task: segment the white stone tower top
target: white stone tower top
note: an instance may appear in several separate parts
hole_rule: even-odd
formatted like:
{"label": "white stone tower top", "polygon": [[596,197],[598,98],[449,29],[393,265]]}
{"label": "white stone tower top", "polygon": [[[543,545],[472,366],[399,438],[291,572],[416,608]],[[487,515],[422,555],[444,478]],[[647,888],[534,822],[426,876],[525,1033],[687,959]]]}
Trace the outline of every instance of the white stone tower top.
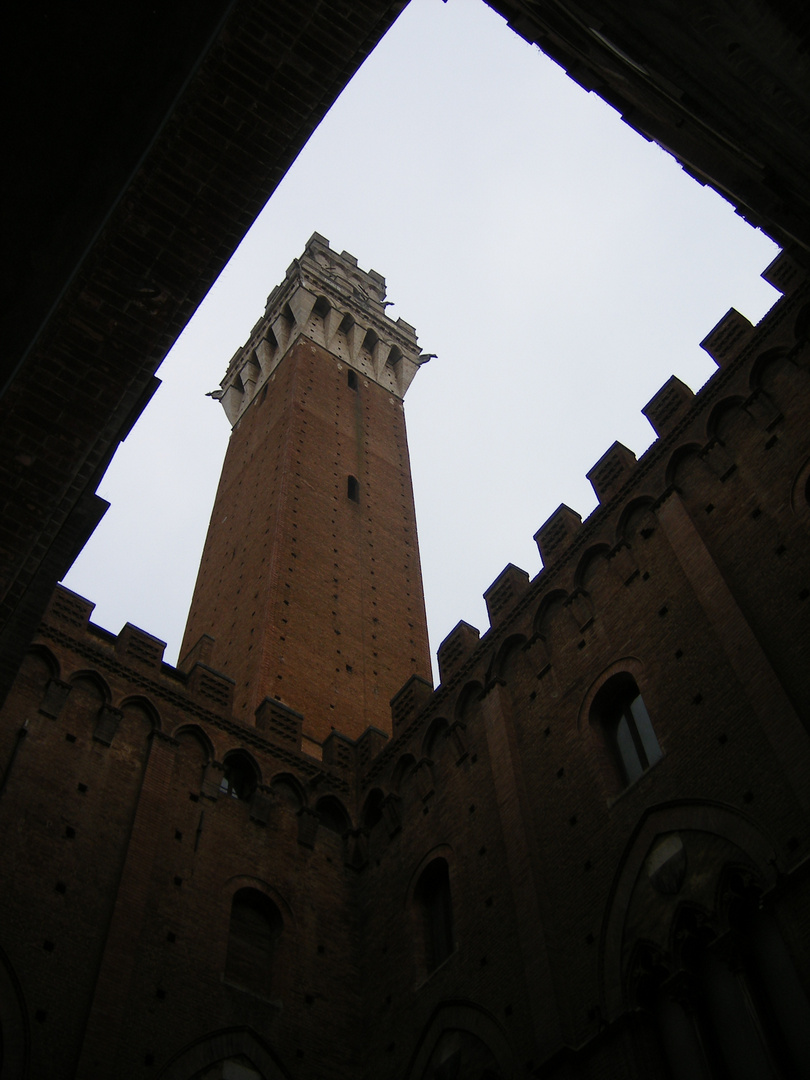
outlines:
{"label": "white stone tower top", "polygon": [[395,322],[387,315],[385,278],[374,270],[366,272],[358,267],[356,258],[345,251],[339,254],[332,250],[327,239],[315,232],[307,243],[303,254],[290,265],[284,281],[269,295],[264,315],[254,327],[246,344],[234,355],[219,389],[210,395],[221,402],[232,425],[236,423],[248,405],[272,375],[280,361],[301,335],[310,338],[368,379],[372,380],[399,399],[403,398],[420,365],[432,357],[420,353],[414,328],[400,317]]}

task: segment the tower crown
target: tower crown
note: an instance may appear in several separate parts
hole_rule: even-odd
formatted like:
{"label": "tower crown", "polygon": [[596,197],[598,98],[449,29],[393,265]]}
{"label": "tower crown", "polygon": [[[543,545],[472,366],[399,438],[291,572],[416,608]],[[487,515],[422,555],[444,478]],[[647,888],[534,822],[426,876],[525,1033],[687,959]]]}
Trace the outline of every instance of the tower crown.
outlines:
{"label": "tower crown", "polygon": [[387,314],[385,278],[374,270],[363,271],[352,254],[332,251],[328,240],[315,231],[301,256],[290,264],[284,281],[269,294],[264,316],[256,323],[246,344],[232,358],[219,390],[212,395],[220,400],[231,424],[235,424],[300,336],[306,336],[401,400],[419,368],[429,357],[420,353],[414,328],[399,317],[395,322]]}

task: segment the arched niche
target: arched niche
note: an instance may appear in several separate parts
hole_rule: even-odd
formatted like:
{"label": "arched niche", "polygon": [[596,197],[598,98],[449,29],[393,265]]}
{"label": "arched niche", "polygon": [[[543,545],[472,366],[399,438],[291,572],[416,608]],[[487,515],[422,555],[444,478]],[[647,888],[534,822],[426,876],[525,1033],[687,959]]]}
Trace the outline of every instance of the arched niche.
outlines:
{"label": "arched niche", "polygon": [[681,490],[686,482],[688,477],[696,468],[706,470],[700,461],[701,445],[697,443],[688,443],[677,448],[670,457],[667,464],[665,476],[667,486]]}
{"label": "arched niche", "polygon": [[591,594],[598,588],[601,581],[609,575],[610,571],[608,560],[610,549],[608,543],[598,543],[588,548],[583,554],[578,563],[574,573],[574,583],[577,588]]}
{"label": "arched niche", "polygon": [[161,731],[161,721],[159,712],[152,702],[146,697],[136,695],[124,699],[120,706],[122,714],[122,730],[126,725],[133,734],[144,736],[154,730]]}
{"label": "arched niche", "polygon": [[201,765],[205,765],[210,760],[215,757],[215,751],[213,743],[207,733],[199,724],[184,724],[172,731],[172,737],[179,743],[181,748],[187,746],[192,747],[199,756]]}
{"label": "arched niche", "polygon": [[47,646],[38,643],[31,646],[27,652],[20,667],[17,680],[33,688],[44,690],[50,680],[59,678],[60,672],[59,663],[55,655]]}
{"label": "arched niche", "polygon": [[67,687],[59,682],[59,664],[52,652],[45,646],[34,644],[25,654],[8,697],[8,715],[26,714],[39,709],[47,716],[54,718],[59,714],[64,705],[68,691]]}
{"label": "arched niche", "polygon": [[296,777],[290,773],[281,773],[274,776],[270,783],[271,790],[276,800],[282,807],[286,807],[296,813],[306,805],[306,797],[303,787]]}
{"label": "arched niche", "polygon": [[630,544],[638,537],[643,540],[649,539],[658,527],[658,522],[653,510],[654,501],[651,496],[641,496],[630,501],[623,509],[618,520],[616,532],[616,538],[619,542],[624,541]]}
{"label": "arched niche", "polygon": [[749,377],[749,384],[752,390],[761,389],[768,390],[778,382],[779,374],[791,363],[787,358],[787,349],[783,347],[777,347],[766,351],[759,355],[751,366]]}
{"label": "arched niche", "polygon": [[344,804],[334,795],[324,795],[317,801],[315,808],[320,827],[339,836],[344,836],[352,827],[351,818]]}
{"label": "arched niche", "polygon": [[99,719],[105,706],[109,705],[111,698],[110,690],[105,680],[96,671],[79,671],[70,678],[70,692],[67,697],[60,719],[69,733],[77,735],[82,734],[86,737],[93,737]]}
{"label": "arched niche", "polygon": [[440,758],[445,747],[449,726],[447,720],[443,717],[437,717],[432,720],[425,733],[422,745],[422,757],[426,757],[435,762]]}
{"label": "arched niche", "polygon": [[474,681],[465,685],[457,697],[454,712],[454,720],[467,726],[474,722],[480,714],[480,705],[483,688],[480,682]]}
{"label": "arched niche", "polygon": [[172,788],[180,794],[187,818],[186,827],[190,827],[192,815],[198,819],[199,815],[190,799],[190,795],[198,796],[201,790],[206,769],[214,758],[214,747],[206,733],[199,725],[185,724],[175,730],[173,737],[177,742],[172,771]]}
{"label": "arched niche", "polygon": [[561,638],[566,638],[570,635],[573,625],[569,612],[565,609],[565,603],[568,598],[568,593],[560,589],[551,591],[543,597],[534,620],[534,631],[545,643],[551,657]]}
{"label": "arched niche", "polygon": [[716,403],[709,413],[706,422],[706,435],[708,440],[718,439],[725,444],[732,438],[734,426],[741,424],[751,425],[752,421],[750,416],[744,409],[744,398],[740,396],[729,396]]}
{"label": "arched niche", "polygon": [[110,703],[112,698],[109,686],[105,679],[95,670],[80,670],[72,674],[68,680],[71,686],[71,697],[83,696],[94,701],[99,705]]}
{"label": "arched niche", "polygon": [[512,682],[520,680],[524,672],[529,666],[527,656],[527,637],[523,634],[512,634],[503,641],[494,658],[489,673],[489,678],[501,679],[508,685]]}
{"label": "arched niche", "polygon": [[401,795],[405,788],[416,767],[416,759],[413,754],[407,753],[399,759],[393,771],[391,784],[394,791]]}

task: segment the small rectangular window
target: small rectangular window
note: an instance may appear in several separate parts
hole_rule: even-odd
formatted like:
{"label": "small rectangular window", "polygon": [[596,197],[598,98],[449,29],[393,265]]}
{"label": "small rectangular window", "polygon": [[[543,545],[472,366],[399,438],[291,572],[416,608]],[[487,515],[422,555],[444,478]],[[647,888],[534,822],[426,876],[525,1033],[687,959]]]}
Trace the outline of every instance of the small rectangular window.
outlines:
{"label": "small rectangular window", "polygon": [[357,374],[352,370],[348,370],[348,387],[353,390],[358,390],[358,383]]}
{"label": "small rectangular window", "polygon": [[347,490],[348,498],[355,502],[359,502],[359,483],[356,477],[350,475],[348,477]]}

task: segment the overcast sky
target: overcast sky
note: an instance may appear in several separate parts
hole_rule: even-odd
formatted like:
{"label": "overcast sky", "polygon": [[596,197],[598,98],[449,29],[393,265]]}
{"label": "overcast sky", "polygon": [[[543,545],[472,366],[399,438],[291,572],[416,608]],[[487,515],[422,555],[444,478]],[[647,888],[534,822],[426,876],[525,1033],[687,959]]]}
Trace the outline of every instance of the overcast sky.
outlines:
{"label": "overcast sky", "polygon": [[535,575],[542,566],[532,536],[562,501],[586,517],[597,503],[584,474],[616,439],[640,456],[654,437],[640,410],[672,373],[697,390],[715,370],[699,343],[732,305],[756,323],[778,296],[758,275],[778,252],[772,242],[746,225],[719,196],[690,179],[668,155],[630,130],[611,107],[579,87],[479,0],[414,0],[336,103],[276,192],[158,373],[164,384],[117,455],[98,492],[113,505],[65,581],[97,605],[92,620],[116,633],[129,621],[168,642],[166,660],[175,663],[229,432],[225,414],[205,393],[216,388],[234,351],[246,340],[269,295],[314,230],[387,277],[390,315],[415,325],[422,349],[438,357],[420,370],[405,401],[432,653],[460,619],[487,630],[482,594],[509,561]]}

